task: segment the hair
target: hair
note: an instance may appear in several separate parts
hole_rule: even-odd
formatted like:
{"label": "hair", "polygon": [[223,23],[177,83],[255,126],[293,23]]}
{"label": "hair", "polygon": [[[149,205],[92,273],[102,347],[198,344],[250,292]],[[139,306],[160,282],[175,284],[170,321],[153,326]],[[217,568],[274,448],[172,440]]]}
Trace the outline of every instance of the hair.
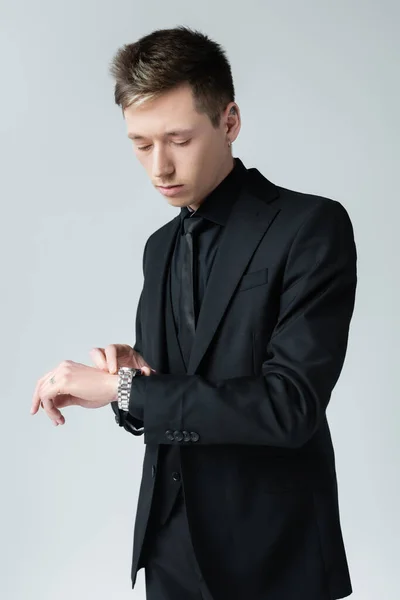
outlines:
{"label": "hair", "polygon": [[222,47],[203,33],[184,26],[180,26],[172,29],[162,29],[156,30],[135,42],[121,47],[116,53],[111,62],[110,71],[115,80],[114,98],[117,105],[124,111],[128,106],[141,104],[185,83],[191,86],[197,112],[208,114],[213,126],[217,128],[220,123],[221,114],[228,104],[235,99],[235,93],[230,64]]}

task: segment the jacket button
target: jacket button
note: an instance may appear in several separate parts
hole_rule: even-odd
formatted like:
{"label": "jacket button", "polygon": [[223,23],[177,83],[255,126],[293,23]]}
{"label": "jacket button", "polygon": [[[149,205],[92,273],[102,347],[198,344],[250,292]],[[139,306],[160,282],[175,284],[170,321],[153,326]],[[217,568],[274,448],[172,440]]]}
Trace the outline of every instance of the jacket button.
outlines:
{"label": "jacket button", "polygon": [[199,435],[197,432],[192,432],[194,431],[190,432],[191,439],[193,442],[197,442],[198,441],[200,436]]}
{"label": "jacket button", "polygon": [[184,436],[183,436],[182,432],[177,430],[173,432],[174,438],[175,440],[179,442],[182,441]]}
{"label": "jacket button", "polygon": [[165,433],[166,436],[169,441],[174,441],[175,439],[174,434],[172,430],[167,430]]}
{"label": "jacket button", "polygon": [[191,437],[189,432],[188,431],[184,431],[182,432],[184,437],[183,438],[184,442],[189,442],[191,441]]}
{"label": "jacket button", "polygon": [[173,480],[179,482],[181,479],[181,477],[179,473],[178,472],[174,472],[172,475]]}
{"label": "jacket button", "polygon": [[115,415],[115,421],[119,426],[120,422],[119,417],[118,415]]}
{"label": "jacket button", "polygon": [[152,476],[154,479],[156,471],[156,466],[154,465],[152,465]]}

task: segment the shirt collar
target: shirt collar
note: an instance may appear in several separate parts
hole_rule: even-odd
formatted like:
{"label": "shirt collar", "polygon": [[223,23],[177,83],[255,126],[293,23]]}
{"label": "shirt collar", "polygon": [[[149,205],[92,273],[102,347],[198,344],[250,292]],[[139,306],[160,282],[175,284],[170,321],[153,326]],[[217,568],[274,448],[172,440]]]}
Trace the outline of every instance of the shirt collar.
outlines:
{"label": "shirt collar", "polygon": [[182,207],[180,212],[181,222],[181,233],[183,230],[183,223],[184,219],[195,214],[215,223],[220,225],[225,226],[228,220],[229,215],[234,202],[237,198],[240,187],[243,182],[247,170],[242,161],[238,158],[234,158],[235,163],[233,168],[229,173],[203,201],[199,208],[195,211],[191,211],[188,207]]}

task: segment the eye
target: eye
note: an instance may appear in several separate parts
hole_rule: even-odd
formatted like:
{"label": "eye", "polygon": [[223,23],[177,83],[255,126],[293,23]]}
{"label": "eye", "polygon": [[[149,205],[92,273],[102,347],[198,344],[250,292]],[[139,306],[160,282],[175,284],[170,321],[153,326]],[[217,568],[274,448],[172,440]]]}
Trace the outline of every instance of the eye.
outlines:
{"label": "eye", "polygon": [[[152,146],[151,144],[146,146],[137,147],[138,150],[143,151],[148,151],[151,147]],[[181,146],[185,146],[189,144],[190,140],[188,140],[184,142],[172,142],[176,145]]]}

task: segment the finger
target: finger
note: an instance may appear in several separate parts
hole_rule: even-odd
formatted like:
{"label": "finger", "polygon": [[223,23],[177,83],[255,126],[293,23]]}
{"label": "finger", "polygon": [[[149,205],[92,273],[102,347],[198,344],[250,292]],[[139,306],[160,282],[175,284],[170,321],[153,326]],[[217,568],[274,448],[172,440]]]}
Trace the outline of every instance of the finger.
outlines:
{"label": "finger", "polygon": [[44,396],[41,401],[42,403],[43,409],[47,416],[56,424],[63,424],[65,421],[64,417],[59,409],[55,405],[55,400],[50,396]]}
{"label": "finger", "polygon": [[116,373],[117,369],[117,349],[115,344],[110,344],[112,345],[108,345],[105,349],[105,353],[108,369],[110,373]]}
{"label": "finger", "polygon": [[[53,371],[45,380],[42,385],[39,391],[40,399],[44,410],[48,417],[56,424],[63,424],[65,421],[64,417],[59,409],[54,405],[53,399],[58,393],[62,393],[57,382],[57,377]],[[49,383],[53,375],[55,379],[55,383]]]}
{"label": "finger", "polygon": [[47,415],[51,420],[56,427],[60,424],[63,424],[65,420],[63,416],[59,410],[55,408],[52,398],[46,398],[42,400],[44,410]]}
{"label": "finger", "polygon": [[142,367],[141,370],[144,375],[147,376],[151,375],[151,371],[153,370],[149,367]]}
{"label": "finger", "polygon": [[41,385],[50,374],[52,372],[47,372],[43,377],[39,379],[35,387],[35,388],[32,400],[31,408],[30,410],[31,414],[36,414],[41,404],[39,392]]}
{"label": "finger", "polygon": [[133,350],[132,349],[133,354],[133,358],[134,366],[135,368],[150,367],[150,366],[144,359],[141,355],[141,354]]}
{"label": "finger", "polygon": [[103,370],[107,370],[108,372],[108,368],[106,359],[103,348],[96,348],[98,347],[94,348],[90,351],[90,355],[92,359],[95,366]]}

